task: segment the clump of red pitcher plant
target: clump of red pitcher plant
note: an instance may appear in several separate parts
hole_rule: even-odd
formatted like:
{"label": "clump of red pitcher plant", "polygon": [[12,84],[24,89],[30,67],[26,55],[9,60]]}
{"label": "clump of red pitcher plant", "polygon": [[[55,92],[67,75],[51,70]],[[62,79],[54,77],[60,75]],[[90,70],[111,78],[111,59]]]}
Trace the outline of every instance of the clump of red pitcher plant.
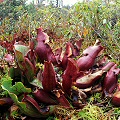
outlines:
{"label": "clump of red pitcher plant", "polygon": [[16,66],[11,66],[9,70],[9,74],[12,80],[7,80],[3,81],[2,86],[3,90],[7,91],[9,95],[9,98],[1,98],[4,103],[8,104],[8,102],[6,99],[10,99],[12,102],[9,103],[10,107],[14,104],[19,108],[22,113],[29,116],[38,118],[45,117],[55,112],[56,106],[62,106],[66,108],[82,109],[87,103],[87,99],[92,92],[85,92],[85,89],[90,88],[91,91],[98,85],[101,89],[100,93],[102,93],[104,97],[110,96],[112,99],[112,104],[120,107],[120,88],[118,82],[118,76],[120,73],[120,68],[116,67],[119,66],[107,59],[104,60],[104,54],[103,56],[104,48],[99,41],[92,46],[88,47],[83,52],[80,56],[80,49],[83,41],[82,37],[73,44],[69,42],[66,43],[65,49],[59,48],[57,50],[53,51],[49,44],[49,36],[44,32],[42,28],[37,28],[37,36],[35,41],[30,41],[29,46],[18,43],[14,39],[14,45],[12,46],[14,53],[11,57],[9,52],[8,57],[5,56],[5,60],[8,62],[14,60]]}

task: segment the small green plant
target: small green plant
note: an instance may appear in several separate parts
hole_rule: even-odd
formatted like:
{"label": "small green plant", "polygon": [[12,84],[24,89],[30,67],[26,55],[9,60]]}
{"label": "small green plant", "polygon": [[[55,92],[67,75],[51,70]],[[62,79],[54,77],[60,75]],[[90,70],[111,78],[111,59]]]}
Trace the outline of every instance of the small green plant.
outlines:
{"label": "small green plant", "polygon": [[107,119],[112,120],[116,120],[114,116],[111,115],[114,113],[107,114],[103,112],[105,111],[101,110],[103,109],[97,106],[92,104],[89,104],[83,108],[78,114],[80,118],[80,119],[85,120],[109,120]]}
{"label": "small green plant", "polygon": [[100,103],[104,101],[100,98],[102,98],[102,94],[100,93],[95,93],[89,98],[89,102],[92,103]]}

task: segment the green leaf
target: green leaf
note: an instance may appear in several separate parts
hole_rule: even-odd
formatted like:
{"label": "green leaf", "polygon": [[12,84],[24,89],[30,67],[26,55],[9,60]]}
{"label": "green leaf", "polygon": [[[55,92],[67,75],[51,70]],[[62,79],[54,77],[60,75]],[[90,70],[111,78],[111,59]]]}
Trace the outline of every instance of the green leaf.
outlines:
{"label": "green leaf", "polygon": [[16,56],[16,60],[18,61],[16,61],[19,67],[22,71],[23,73],[24,71],[25,77],[26,75],[27,79],[29,82],[33,80],[35,73],[34,69],[35,70],[34,66],[31,62],[27,57],[24,57],[23,53],[19,51],[16,50],[15,52]]}
{"label": "green leaf", "polygon": [[[2,88],[8,92],[10,97],[11,97],[14,102],[19,108],[22,113],[29,116],[38,118],[43,117],[45,117],[54,112],[55,108],[55,106],[49,106],[45,111],[44,107],[43,110],[41,107],[40,111],[38,110],[37,109],[35,106],[28,101],[19,101],[19,99],[17,95],[19,95],[21,93],[30,93],[31,91],[31,89],[30,88],[26,88],[21,82],[17,82],[16,84],[12,86],[12,80],[5,80],[4,82],[3,80],[2,87]],[[48,109],[49,107],[49,111]]]}
{"label": "green leaf", "polygon": [[15,50],[20,52],[25,56],[29,49],[29,47],[24,45],[14,45],[15,49]]}
{"label": "green leaf", "polygon": [[29,47],[28,46],[20,45],[14,45],[16,58],[16,63],[17,61],[19,66],[23,71],[24,67],[22,63],[24,62],[24,57],[27,53],[29,49]]}
{"label": "green leaf", "polygon": [[28,82],[29,82],[33,81],[35,74],[35,70],[34,66],[28,58],[24,58],[25,62],[24,60],[24,70],[23,71],[25,75],[27,78]]}
{"label": "green leaf", "polygon": [[31,91],[31,89],[30,88],[26,88],[23,84],[24,83],[18,82],[14,85],[12,87],[12,80],[6,80],[2,82],[2,87],[3,89],[8,91],[8,93],[13,93],[17,95],[19,95],[21,93],[30,93]]}
{"label": "green leaf", "polygon": [[14,102],[19,108],[21,111],[23,113],[29,116],[33,117],[37,117],[37,118],[41,117],[41,114],[40,113],[31,103],[27,102],[20,102],[18,99],[17,95],[19,95],[21,93],[30,93],[31,91],[31,89],[30,88],[26,88],[21,82],[17,82],[16,84],[12,86],[12,80],[5,80],[4,82],[3,80],[2,87],[3,89],[7,91]]}
{"label": "green leaf", "polygon": [[35,79],[29,83],[37,87],[42,88],[43,88],[42,85],[41,81],[36,78],[37,79]]}
{"label": "green leaf", "polygon": [[24,60],[24,57],[22,53],[19,51],[15,50],[16,59],[18,63],[21,62],[25,61]]}
{"label": "green leaf", "polygon": [[41,117],[41,115],[37,109],[31,104],[28,102],[22,102],[18,101],[18,97],[13,93],[11,93],[9,92],[10,97],[13,99],[14,103],[18,106],[22,113],[24,113],[26,115],[33,117],[37,117],[37,118]]}

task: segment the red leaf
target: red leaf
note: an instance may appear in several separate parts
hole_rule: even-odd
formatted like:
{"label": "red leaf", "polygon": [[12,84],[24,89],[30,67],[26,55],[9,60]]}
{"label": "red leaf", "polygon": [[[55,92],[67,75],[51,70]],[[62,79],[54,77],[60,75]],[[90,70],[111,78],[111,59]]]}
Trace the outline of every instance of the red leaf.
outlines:
{"label": "red leaf", "polygon": [[60,97],[58,99],[58,100],[60,104],[61,105],[65,107],[70,108],[70,104],[68,100],[65,98],[64,94],[60,95]]}
{"label": "red leaf", "polygon": [[23,75],[24,73],[30,83],[33,79],[35,75],[35,67],[27,57],[24,57],[24,64],[23,68],[24,66]]}
{"label": "red leaf", "polygon": [[42,28],[38,28],[40,29],[37,29],[37,39],[38,43],[35,49],[35,51],[38,57],[38,60],[42,63],[44,63],[44,61],[52,61],[52,63],[56,64],[57,62],[55,57],[50,46],[46,43],[49,42],[49,38],[47,34],[42,31]]}
{"label": "red leaf", "polygon": [[64,91],[68,93],[69,95],[70,91],[72,85],[72,82],[75,81],[78,73],[78,68],[75,61],[71,58],[69,58],[68,61],[67,67],[65,71],[64,71],[62,84]]}
{"label": "red leaf", "polygon": [[103,48],[101,45],[96,45],[98,46],[91,46],[84,50],[83,53],[84,55],[88,55],[93,58],[97,58],[96,57]]}
{"label": "red leaf", "polygon": [[76,81],[75,86],[79,87],[80,88],[86,88],[92,86],[96,80],[99,80],[103,74],[104,73],[110,69],[114,64],[115,63],[111,62],[109,63],[102,68],[103,69],[96,72],[91,74],[91,73],[88,74],[83,76],[83,77],[78,78]]}
{"label": "red leaf", "polygon": [[108,62],[102,69],[102,70],[107,72],[107,71],[111,69],[111,67],[112,67],[116,64],[113,62]]}
{"label": "red leaf", "polygon": [[93,46],[89,47],[85,50],[83,52],[84,56],[78,59],[77,62],[78,66],[80,71],[88,70],[90,68],[94,65],[95,59],[99,53],[102,49],[102,46],[98,45],[100,46]]}
{"label": "red leaf", "polygon": [[68,44],[67,42],[66,46],[66,50],[63,57],[61,64],[64,70],[65,68],[66,70],[68,59],[71,55],[72,57],[72,50],[69,42]]}
{"label": "red leaf", "polygon": [[57,90],[59,91],[55,91],[55,93],[57,97],[57,99],[60,105],[66,107],[66,108],[70,108],[70,104],[68,100],[66,98],[64,94],[61,90]]}
{"label": "red leaf", "polygon": [[24,95],[23,101],[27,100],[29,102],[39,111],[40,111],[40,108],[37,102],[31,97],[27,95]]}
{"label": "red leaf", "polygon": [[0,98],[0,106],[6,105],[6,106],[10,105],[10,107],[13,103],[13,100],[11,98],[5,97],[7,98]]}
{"label": "red leaf", "polygon": [[56,85],[56,74],[54,70],[53,66],[51,62],[47,62],[47,60],[44,64],[44,68],[43,75],[42,85],[45,91],[49,92],[55,89]]}
{"label": "red leaf", "polygon": [[[45,117],[49,115],[54,112],[55,108],[55,106],[50,105],[52,106],[46,106],[42,108],[41,108],[37,102],[31,97],[27,95],[25,95],[23,99],[23,100],[26,105],[26,110],[29,110],[24,112],[26,112],[26,116],[27,114],[32,117],[37,117],[35,118],[39,117],[37,118],[44,117]],[[33,108],[32,111],[30,111],[30,114],[28,111],[31,110],[31,107]],[[34,106],[35,107],[37,111],[34,110]],[[32,104],[33,106],[30,105]]]}
{"label": "red leaf", "polygon": [[71,43],[72,52],[72,56],[75,57],[80,55],[80,50],[83,40],[82,38],[80,39],[77,41],[76,41],[74,45],[72,44]]}
{"label": "red leaf", "polygon": [[62,57],[61,59],[62,48],[59,48],[55,50],[55,57],[57,61],[58,64],[60,64]]}
{"label": "red leaf", "polygon": [[53,96],[52,98],[51,95],[46,92],[42,89],[36,89],[33,93],[34,97],[40,102],[44,102],[43,103],[54,105],[58,103],[57,102],[55,98],[53,100]]}
{"label": "red leaf", "polygon": [[37,29],[37,41],[40,42],[46,43],[49,42],[49,36],[45,33],[43,31],[42,27],[41,27]]}
{"label": "red leaf", "polygon": [[118,91],[113,94],[112,102],[115,106],[120,107],[120,91]]}
{"label": "red leaf", "polygon": [[113,92],[117,86],[118,79],[117,78],[118,74],[120,73],[120,69],[116,67],[118,66],[115,64],[107,73],[104,79],[103,88],[105,94],[109,93],[109,94]]}
{"label": "red leaf", "polygon": [[74,84],[76,87],[77,85],[77,87],[82,89],[87,88],[93,85],[96,80],[97,80],[102,76],[103,72],[101,69],[100,71],[98,71],[92,74],[90,72],[89,74],[82,77],[78,78]]}
{"label": "red leaf", "polygon": [[82,38],[81,37],[78,41],[77,40],[75,44],[77,48],[79,51],[82,45],[82,43],[84,39]]}

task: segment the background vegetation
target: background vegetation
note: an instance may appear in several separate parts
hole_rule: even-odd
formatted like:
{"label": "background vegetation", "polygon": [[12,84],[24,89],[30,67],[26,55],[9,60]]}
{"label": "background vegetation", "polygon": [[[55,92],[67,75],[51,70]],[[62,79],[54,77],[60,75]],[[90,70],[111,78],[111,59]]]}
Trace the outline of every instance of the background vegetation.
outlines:
{"label": "background vegetation", "polygon": [[[97,0],[90,2],[76,3],[74,6],[68,7],[65,6],[61,8],[57,8],[51,5],[49,6],[45,6],[40,4],[36,5],[32,4],[26,5],[24,0],[19,0],[21,1],[14,0],[10,1],[6,0],[6,1],[0,4],[0,19],[1,17],[0,25],[1,23],[0,30],[0,40],[4,40],[5,39],[9,41],[9,37],[12,37],[16,32],[19,33],[23,33],[21,32],[26,31],[29,33],[33,32],[33,36],[37,27],[42,26],[47,33],[50,37],[51,41],[57,41],[54,43],[59,43],[59,45],[62,45],[62,42],[65,41],[77,39],[81,37],[85,38],[85,47],[92,43],[97,39],[99,39],[105,47],[107,47],[106,52],[117,61],[120,61],[119,55],[120,43],[120,34],[119,30],[120,26],[120,17],[119,13],[120,9],[120,4],[119,2],[107,3],[100,1],[102,0]],[[54,48],[57,45],[53,45]]]}

